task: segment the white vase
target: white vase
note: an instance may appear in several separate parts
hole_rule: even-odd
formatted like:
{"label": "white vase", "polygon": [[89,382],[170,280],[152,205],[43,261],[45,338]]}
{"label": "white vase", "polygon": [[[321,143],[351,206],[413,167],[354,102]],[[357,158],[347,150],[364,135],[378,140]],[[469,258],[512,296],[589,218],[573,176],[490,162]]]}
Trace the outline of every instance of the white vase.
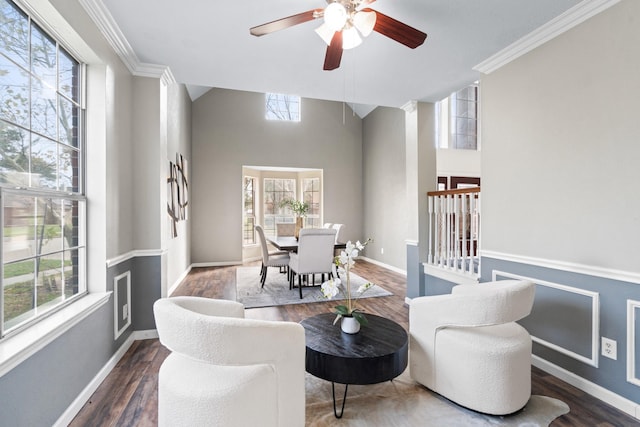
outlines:
{"label": "white vase", "polygon": [[349,317],[343,316],[341,320],[341,328],[343,332],[350,334],[355,334],[359,332],[360,328],[360,323],[353,317]]}

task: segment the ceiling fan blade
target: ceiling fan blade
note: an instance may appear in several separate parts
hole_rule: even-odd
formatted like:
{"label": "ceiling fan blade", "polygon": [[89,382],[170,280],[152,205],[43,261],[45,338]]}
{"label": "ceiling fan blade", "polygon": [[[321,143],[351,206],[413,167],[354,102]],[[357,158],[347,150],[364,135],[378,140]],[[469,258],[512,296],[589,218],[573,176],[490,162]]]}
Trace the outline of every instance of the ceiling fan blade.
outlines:
{"label": "ceiling fan blade", "polygon": [[322,15],[323,9],[315,9],[294,15],[276,20],[257,26],[250,28],[250,34],[257,36],[261,36],[280,30],[303,23],[316,19]]}
{"label": "ceiling fan blade", "polygon": [[[376,15],[376,22],[373,30],[413,49],[421,45],[427,37],[427,34],[379,12],[375,11]],[[374,11],[371,9],[364,9],[364,11]]]}
{"label": "ceiling fan blade", "polygon": [[334,70],[340,66],[341,59],[343,51],[342,46],[342,31],[335,32],[330,44],[327,48],[323,70]]}

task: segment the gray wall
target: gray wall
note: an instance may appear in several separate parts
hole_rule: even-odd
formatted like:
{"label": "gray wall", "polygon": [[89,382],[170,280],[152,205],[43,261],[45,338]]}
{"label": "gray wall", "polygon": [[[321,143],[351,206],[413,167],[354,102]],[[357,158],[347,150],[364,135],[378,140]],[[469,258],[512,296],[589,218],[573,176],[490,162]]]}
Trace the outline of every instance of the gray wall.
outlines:
{"label": "gray wall", "polygon": [[[590,319],[595,315],[600,335],[617,340],[618,357],[616,361],[597,356],[598,368],[545,346],[535,345],[535,353],[546,360],[631,400],[640,403],[640,388],[626,381],[627,315],[626,300],[640,300],[640,246],[637,239],[640,228],[640,199],[637,186],[640,179],[640,130],[638,118],[640,91],[640,30],[640,1],[625,0],[482,79],[483,142],[482,155],[482,281],[490,280],[494,270],[533,278],[538,283],[546,281],[570,287],[560,292],[541,287],[534,311],[535,333],[549,338],[562,348],[581,354],[593,344],[591,323],[563,320],[563,313],[574,313],[579,318]],[[600,312],[594,312],[577,290],[595,291],[599,296]]]}
{"label": "gray wall", "polygon": [[405,155],[405,111],[401,109],[378,107],[363,119],[363,177],[364,199],[364,238],[372,237],[374,241],[368,245],[365,251],[366,256],[397,268],[404,270],[406,266],[407,208]]}
{"label": "gray wall", "polygon": [[[49,2],[36,2],[34,6],[39,15],[64,35],[66,45],[88,63],[87,190],[89,201],[88,267],[89,289],[93,292],[113,292],[113,277],[130,270],[132,281],[132,326],[115,340],[113,294],[107,303],[0,378],[0,426],[46,426],[54,424],[135,330],[155,329],[151,306],[161,294],[163,276],[181,274],[188,264],[189,234],[170,247],[161,248],[166,206],[160,206],[166,195],[165,172],[168,146],[190,157],[190,102],[183,87],[176,85],[163,94],[159,79],[133,78],[76,0],[53,0]],[[136,257],[105,269],[106,261],[138,249],[167,250],[166,263],[158,256]],[[151,167],[138,159],[149,152],[154,153]],[[141,223],[154,225],[153,229],[141,228]]]}
{"label": "gray wall", "polygon": [[300,123],[265,121],[265,94],[217,89],[213,89],[192,103],[192,116],[192,226],[191,263],[242,262],[241,228],[242,224],[242,166],[274,166],[324,169],[324,220],[329,222],[346,224],[347,239],[363,239],[362,129],[361,120],[348,109],[343,116],[343,103],[306,99],[302,99],[301,112],[302,119]]}

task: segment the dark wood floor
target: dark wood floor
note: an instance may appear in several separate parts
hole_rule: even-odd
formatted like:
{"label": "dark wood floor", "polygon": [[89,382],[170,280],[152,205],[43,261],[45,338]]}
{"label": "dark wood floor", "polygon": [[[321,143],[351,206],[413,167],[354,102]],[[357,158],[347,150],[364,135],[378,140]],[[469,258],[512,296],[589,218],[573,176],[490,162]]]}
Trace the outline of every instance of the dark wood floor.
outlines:
{"label": "dark wood floor", "polygon": [[[69,426],[135,426],[140,427],[157,425],[157,375],[159,367],[169,352],[156,340],[136,341],[75,418]],[[532,373],[532,393],[561,399],[570,406],[570,413],[559,418],[552,423],[552,427],[579,426],[609,427],[614,426],[640,426],[637,420],[570,385],[534,367]],[[405,302],[406,277],[365,261],[359,260],[352,271],[393,292],[394,296],[363,299],[358,303],[365,311],[389,318],[408,329],[408,307]],[[235,267],[194,268],[172,295],[193,295],[214,298],[235,300]],[[310,316],[328,311],[331,301],[286,306],[250,309],[246,310],[246,317],[260,319],[298,321]],[[279,274],[274,268],[268,274]]]}

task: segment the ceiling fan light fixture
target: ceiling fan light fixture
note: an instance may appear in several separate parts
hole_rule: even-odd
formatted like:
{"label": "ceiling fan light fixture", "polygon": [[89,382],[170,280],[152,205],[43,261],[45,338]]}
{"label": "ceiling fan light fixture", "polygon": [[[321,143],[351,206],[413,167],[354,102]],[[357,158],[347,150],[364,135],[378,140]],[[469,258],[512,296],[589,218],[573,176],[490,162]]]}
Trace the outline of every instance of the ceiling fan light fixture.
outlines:
{"label": "ceiling fan light fixture", "polygon": [[366,12],[360,11],[354,15],[352,20],[353,24],[362,35],[362,36],[366,37],[371,34],[375,25],[376,21],[376,13],[372,11],[373,12]]}
{"label": "ceiling fan light fixture", "polygon": [[348,14],[346,9],[341,3],[337,2],[333,2],[326,7],[324,11],[324,20],[326,25],[333,31],[338,31],[342,30],[348,18]]}
{"label": "ceiling fan light fixture", "polygon": [[315,29],[316,35],[317,33],[327,45],[328,47],[331,43],[331,41],[335,32],[335,31],[330,29],[328,25],[324,22],[321,26]]}
{"label": "ceiling fan light fixture", "polygon": [[350,27],[342,31],[343,39],[343,43],[342,48],[345,50],[357,47],[362,43],[362,39],[359,34],[355,27]]}

